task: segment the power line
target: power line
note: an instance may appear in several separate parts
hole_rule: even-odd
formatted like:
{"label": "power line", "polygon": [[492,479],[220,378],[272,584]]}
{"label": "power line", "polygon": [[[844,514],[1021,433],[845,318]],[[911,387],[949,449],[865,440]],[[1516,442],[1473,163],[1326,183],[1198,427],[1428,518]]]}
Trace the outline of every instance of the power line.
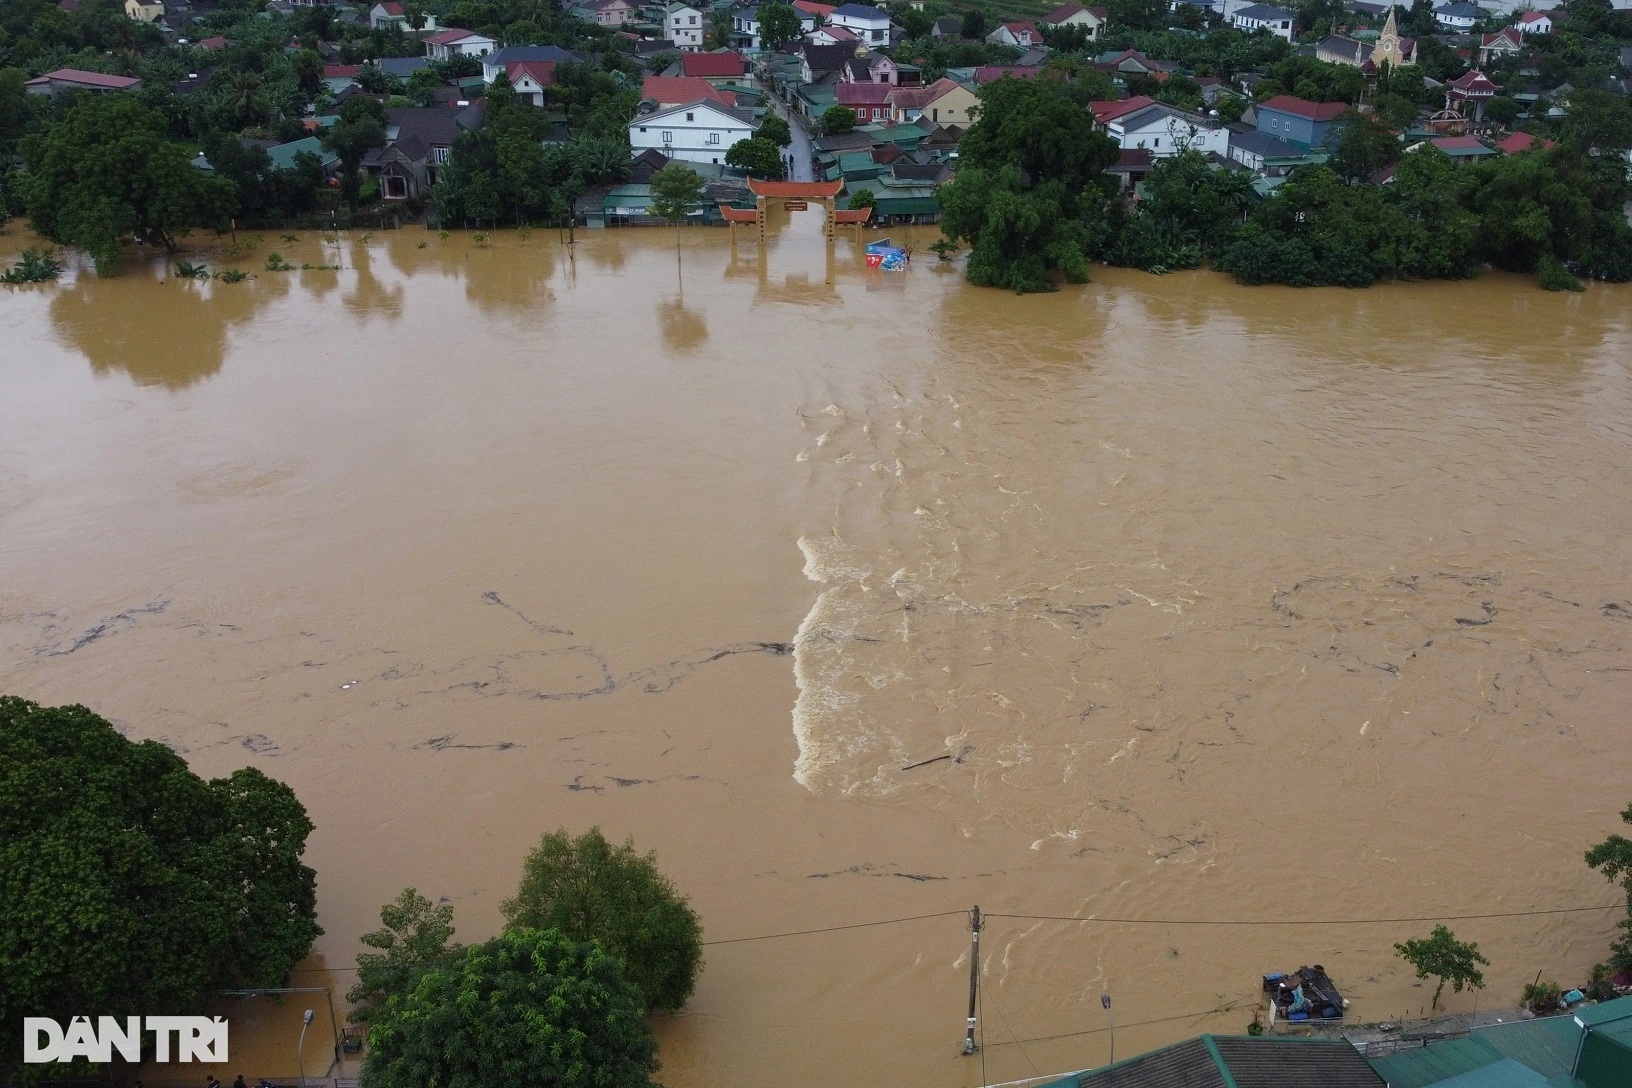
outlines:
{"label": "power line", "polygon": [[1013,1042],[1018,1045],[1023,1056],[1035,1075],[1042,1075],[1037,1065],[1030,1058],[1023,1045],[1024,1041],[1018,1037],[1000,1006],[996,1002],[994,993],[994,1009],[998,1014],[1005,1029],[1009,1034]]}
{"label": "power line", "polygon": [[716,940],[701,942],[705,946],[712,946],[820,934],[952,916],[967,916],[967,910],[953,910],[937,913],[856,923],[844,925]]}
{"label": "power line", "polygon": [[[1248,1002],[1238,1001],[1210,1009],[1121,1025],[1125,1029],[1167,1023],[1180,1020],[1194,1020],[1256,1005],[1256,1001]],[[1028,1038],[1024,1040],[1017,1039],[1011,1040],[1014,1045],[1048,1041],[1104,1033],[1112,1029],[1106,1027],[1097,1027],[1078,1031]],[[1010,1042],[1000,1040],[992,1046],[1011,1045]]]}
{"label": "power line", "polygon": [[987,917],[1039,921],[1089,922],[1114,924],[1256,926],[1387,924],[1475,920],[1538,916],[1618,909],[1623,905],[1618,903],[1598,906],[1558,908],[1496,913],[1381,918],[1317,919],[1291,918],[1269,919],[1178,919],[1106,917],[989,913]]}

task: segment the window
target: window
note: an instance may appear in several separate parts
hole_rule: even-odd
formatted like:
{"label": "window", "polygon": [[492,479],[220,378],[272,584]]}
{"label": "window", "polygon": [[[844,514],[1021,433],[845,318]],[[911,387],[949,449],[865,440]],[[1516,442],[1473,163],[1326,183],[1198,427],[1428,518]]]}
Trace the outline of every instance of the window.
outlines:
{"label": "window", "polygon": [[690,122],[694,121],[694,114],[689,111],[686,115],[686,121]]}
{"label": "window", "polygon": [[647,133],[647,126],[639,126],[639,132],[643,133]]}
{"label": "window", "polygon": [[439,146],[433,149],[433,157],[435,162],[439,164],[446,164],[450,158],[450,148]]}
{"label": "window", "polygon": [[698,16],[691,16],[689,19],[689,24],[695,26],[698,22]]}
{"label": "window", "polygon": [[708,134],[708,143],[712,145],[718,145],[720,142],[720,134],[717,132],[713,132]]}
{"label": "window", "polygon": [[672,131],[666,130],[662,132],[662,142],[666,143],[672,143]]}

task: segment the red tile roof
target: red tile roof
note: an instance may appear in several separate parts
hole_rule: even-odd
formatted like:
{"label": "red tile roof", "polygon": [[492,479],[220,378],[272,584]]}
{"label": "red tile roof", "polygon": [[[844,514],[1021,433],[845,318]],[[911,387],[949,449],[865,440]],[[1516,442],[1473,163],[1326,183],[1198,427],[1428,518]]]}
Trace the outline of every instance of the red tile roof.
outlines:
{"label": "red tile roof", "polygon": [[1332,120],[1351,107],[1346,103],[1318,103],[1287,95],[1277,95],[1264,102],[1259,104],[1258,108],[1276,110],[1319,122]]}
{"label": "red tile roof", "polygon": [[1074,3],[1067,3],[1042,16],[1044,22],[1050,25],[1057,25],[1069,18],[1088,9],[1082,5]]}
{"label": "red tile roof", "polygon": [[554,85],[556,81],[556,61],[515,61],[506,65],[506,75],[513,86],[521,76],[529,76],[541,87]]}
{"label": "red tile roof", "polygon": [[1497,87],[1478,69],[1473,69],[1449,83],[1452,88],[1465,94],[1474,95],[1492,95],[1496,93]]}
{"label": "red tile roof", "polygon": [[928,86],[913,88],[894,88],[889,100],[897,109],[924,109],[949,92],[963,86],[944,76]]}
{"label": "red tile roof", "polygon": [[709,78],[738,77],[745,75],[745,66],[740,54],[733,52],[720,52],[718,53],[685,53],[682,58],[682,71],[685,76]]}
{"label": "red tile roof", "polygon": [[404,5],[396,0],[384,0],[386,1],[375,5],[381,8],[385,15],[394,17],[401,16],[405,16],[405,10]]}
{"label": "red tile roof", "polygon": [[1040,66],[990,65],[978,67],[975,71],[975,81],[977,85],[984,85],[1005,77],[1025,79],[1033,78],[1043,70]]}
{"label": "red tile roof", "polygon": [[1538,22],[1544,19],[1551,21],[1552,15],[1552,11],[1527,11],[1520,15],[1519,22],[1528,24]]}
{"label": "red tile roof", "polygon": [[1472,136],[1461,135],[1453,136],[1433,137],[1429,142],[1444,151],[1469,150],[1480,149],[1486,146]]}
{"label": "red tile roof", "polygon": [[1104,100],[1089,102],[1089,108],[1098,123],[1104,124],[1128,113],[1141,109],[1154,103],[1154,99],[1141,95],[1122,100]]}
{"label": "red tile roof", "polygon": [[451,44],[476,35],[474,31],[456,28],[448,28],[422,39],[427,43],[438,44]]}
{"label": "red tile roof", "polygon": [[727,107],[734,107],[736,103],[735,95],[731,92],[718,90],[703,79],[691,77],[646,76],[642,86],[642,100],[655,100],[664,105],[678,104],[707,99]]}
{"label": "red tile roof", "polygon": [[828,18],[836,8],[836,5],[830,5],[814,2],[814,0],[794,0],[792,6],[799,10],[822,19]]}
{"label": "red tile roof", "polygon": [[896,89],[893,85],[883,83],[861,82],[841,82],[833,86],[835,102],[840,105],[849,106],[868,105],[866,106],[883,105],[891,100],[891,95]]}
{"label": "red tile roof", "polygon": [[327,64],[321,67],[321,78],[329,79],[354,78],[360,74],[361,64],[351,65]]}
{"label": "red tile roof", "polygon": [[1556,146],[1553,141],[1543,139],[1539,140],[1528,132],[1515,132],[1497,144],[1497,149],[1505,154],[1516,154],[1534,148],[1539,144],[1542,149],[1551,149]]}
{"label": "red tile roof", "polygon": [[203,39],[197,43],[199,47],[207,50],[216,51],[225,49],[227,45],[227,39],[223,36],[213,36]]}

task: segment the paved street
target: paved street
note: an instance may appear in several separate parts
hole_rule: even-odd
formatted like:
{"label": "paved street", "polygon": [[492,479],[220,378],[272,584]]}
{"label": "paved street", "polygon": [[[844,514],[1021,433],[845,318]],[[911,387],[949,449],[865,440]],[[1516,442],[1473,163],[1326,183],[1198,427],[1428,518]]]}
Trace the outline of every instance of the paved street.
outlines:
{"label": "paved street", "polygon": [[812,166],[814,150],[808,133],[801,118],[795,115],[777,97],[773,88],[756,79],[756,83],[766,92],[769,108],[788,122],[792,136],[792,143],[788,151],[793,157],[793,167],[788,179],[796,181],[815,181]]}

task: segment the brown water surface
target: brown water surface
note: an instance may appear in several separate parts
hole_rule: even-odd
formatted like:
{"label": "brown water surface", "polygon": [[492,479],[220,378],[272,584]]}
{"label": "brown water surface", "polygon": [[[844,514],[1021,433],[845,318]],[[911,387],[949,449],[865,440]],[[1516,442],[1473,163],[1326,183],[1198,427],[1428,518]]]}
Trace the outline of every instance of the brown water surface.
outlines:
{"label": "brown water surface", "polygon": [[[717,940],[956,910],[1129,918],[1269,920],[1490,913],[1614,901],[1580,859],[1627,801],[1632,680],[1632,324],[1624,287],[1553,296],[1506,277],[1348,292],[1243,289],[1209,273],[1156,277],[1100,269],[1092,285],[1026,299],[966,286],[957,269],[920,260],[905,274],[870,273],[847,241],[829,264],[812,212],[780,224],[765,256],[717,231],[687,234],[682,279],[668,232],[582,232],[572,259],[552,232],[441,239],[421,231],[265,244],[294,261],[344,266],[198,285],[151,267],[0,294],[0,689],[49,703],[84,701],[135,736],[163,739],[210,776],[250,763],[294,785],[318,825],[309,846],[326,934],[297,984],[338,986],[379,906],[406,884],[454,902],[461,938],[490,936],[525,852],[544,829],[597,825],[655,851]],[[1103,1062],[1101,990],[1115,994],[1121,1055],[1204,1030],[1239,1031],[1259,973],[1322,961],[1366,1018],[1416,1011],[1428,998],[1391,950],[1428,924],[1261,928],[991,920],[984,938],[984,1059],[959,1059],[968,966],[967,921],[951,915],[874,928],[711,947],[695,1000],[657,1025],[671,1088],[779,1083],[962,1086]],[[1510,1004],[1536,972],[1575,982],[1604,951],[1614,913],[1457,922],[1492,958],[1484,1004]],[[234,1036],[235,1067],[292,1074],[291,1017],[259,1014]]]}

